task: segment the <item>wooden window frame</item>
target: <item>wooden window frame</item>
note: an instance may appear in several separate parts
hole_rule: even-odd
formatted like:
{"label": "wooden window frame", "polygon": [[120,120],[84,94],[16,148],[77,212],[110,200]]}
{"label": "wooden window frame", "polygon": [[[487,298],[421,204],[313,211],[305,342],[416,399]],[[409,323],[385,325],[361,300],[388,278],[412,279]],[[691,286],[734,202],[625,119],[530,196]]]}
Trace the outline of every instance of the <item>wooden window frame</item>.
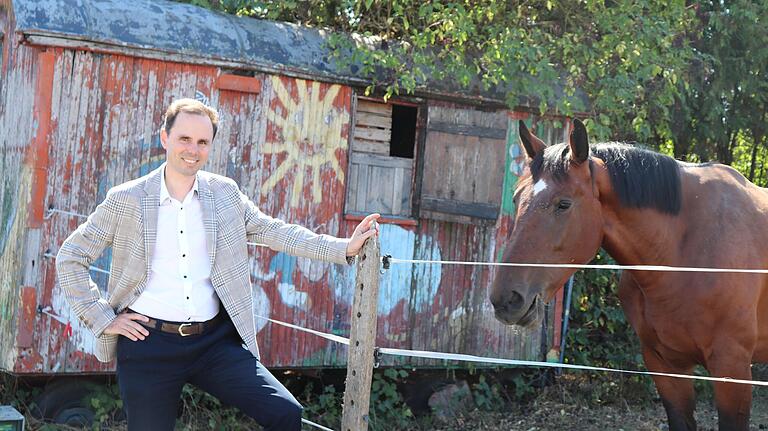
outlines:
{"label": "wooden window frame", "polygon": [[[383,99],[355,94],[353,101],[351,113],[348,160],[348,165],[346,175],[347,181],[344,206],[344,219],[356,221],[361,219],[366,215],[373,212],[378,212],[382,214],[381,221],[388,223],[409,226],[415,226],[418,220],[416,216],[418,213],[415,180],[418,163],[420,144],[423,133],[421,129],[421,119],[423,104],[409,101],[397,100],[384,101]],[[386,154],[361,151],[356,151],[355,136],[359,112],[358,105],[360,101],[387,105],[392,106],[397,105],[413,107],[417,109],[416,132],[414,139],[414,155],[412,159],[393,157]],[[410,160],[411,164],[408,178],[401,178],[402,190],[408,189],[407,205],[401,205],[401,210],[407,206],[407,215],[392,214],[374,207],[361,209],[358,200],[360,195],[350,196],[360,185],[356,183],[353,190],[352,182],[360,180],[360,173],[352,166],[358,166],[362,158],[367,158],[371,161],[379,160],[382,169],[389,167],[393,168],[404,160]],[[391,120],[392,114],[390,109],[389,115]],[[365,193],[361,196],[369,197]],[[366,181],[370,178],[366,176]]]}

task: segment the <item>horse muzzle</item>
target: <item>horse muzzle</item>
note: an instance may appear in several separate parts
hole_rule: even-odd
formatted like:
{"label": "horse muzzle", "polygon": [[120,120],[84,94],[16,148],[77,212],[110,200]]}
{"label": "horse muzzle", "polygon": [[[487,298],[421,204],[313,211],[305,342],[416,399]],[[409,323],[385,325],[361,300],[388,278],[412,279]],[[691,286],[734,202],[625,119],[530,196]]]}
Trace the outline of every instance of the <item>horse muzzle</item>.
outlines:
{"label": "horse muzzle", "polygon": [[492,298],[491,302],[494,306],[495,316],[498,320],[507,325],[515,325],[525,327],[531,327],[541,320],[542,315],[540,294],[535,295],[530,299],[526,299],[520,294],[514,291],[507,295],[503,298],[499,299]]}

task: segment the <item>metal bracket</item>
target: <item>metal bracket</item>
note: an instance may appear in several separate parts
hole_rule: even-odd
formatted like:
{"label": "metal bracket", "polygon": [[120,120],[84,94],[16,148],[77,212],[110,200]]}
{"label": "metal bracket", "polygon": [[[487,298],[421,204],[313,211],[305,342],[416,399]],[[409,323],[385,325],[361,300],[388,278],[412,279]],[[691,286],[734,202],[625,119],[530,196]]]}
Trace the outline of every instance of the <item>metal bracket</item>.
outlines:
{"label": "metal bracket", "polygon": [[384,268],[379,271],[382,275],[385,271],[390,269],[391,264],[390,259],[393,257],[390,255],[385,255],[381,257],[383,267]]}
{"label": "metal bracket", "polygon": [[380,349],[379,347],[375,347],[374,350],[374,369],[379,367],[380,363],[381,355]]}

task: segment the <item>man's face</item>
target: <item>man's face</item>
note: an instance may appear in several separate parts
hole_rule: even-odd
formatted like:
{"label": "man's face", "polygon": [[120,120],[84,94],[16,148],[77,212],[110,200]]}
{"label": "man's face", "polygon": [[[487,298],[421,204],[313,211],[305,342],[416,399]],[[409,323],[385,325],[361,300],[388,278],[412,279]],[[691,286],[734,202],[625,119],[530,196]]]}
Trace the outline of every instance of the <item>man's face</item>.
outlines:
{"label": "man's face", "polygon": [[186,176],[195,176],[198,170],[202,168],[207,160],[210,145],[213,138],[213,127],[209,116],[191,113],[180,112],[177,116],[169,134],[163,129],[161,133],[161,143],[166,151],[167,161],[167,166],[176,173]]}

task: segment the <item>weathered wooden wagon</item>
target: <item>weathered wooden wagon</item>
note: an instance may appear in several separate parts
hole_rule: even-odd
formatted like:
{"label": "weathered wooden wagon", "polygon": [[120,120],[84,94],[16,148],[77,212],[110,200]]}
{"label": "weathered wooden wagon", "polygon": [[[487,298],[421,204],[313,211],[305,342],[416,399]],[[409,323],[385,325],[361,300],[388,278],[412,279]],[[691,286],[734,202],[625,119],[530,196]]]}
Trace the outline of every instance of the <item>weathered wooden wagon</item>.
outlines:
{"label": "weathered wooden wagon", "polygon": [[[334,63],[322,31],[289,24],[228,16],[188,5],[161,1],[0,0],[0,37],[2,41],[0,87],[0,370],[21,375],[105,374],[113,371],[114,363],[99,363],[93,355],[93,338],[71,312],[57,284],[53,257],[62,241],[103,198],[109,187],[147,173],[165,160],[158,131],[164,109],[175,97],[203,97],[219,110],[223,119],[206,169],[233,177],[264,212],[324,233],[346,236],[365,213],[376,211],[385,215],[381,231],[382,252],[398,258],[473,261],[495,261],[509,226],[512,191],[523,160],[517,148],[516,119],[529,118],[538,125],[538,133],[560,141],[563,129],[552,119],[534,117],[527,108],[506,109],[503,94],[474,89],[464,90],[449,82],[433,82],[412,96],[388,100],[363,96],[367,81]],[[382,275],[377,345],[538,360],[558,339],[560,309],[552,309],[542,329],[520,333],[496,321],[487,298],[490,270],[481,266],[395,265]],[[354,268],[313,262],[253,246],[252,265],[255,313],[322,331],[347,334]],[[257,320],[264,362],[274,368],[344,367],[347,349],[323,339]],[[443,363],[389,358],[383,364],[434,367]],[[111,260],[109,251],[93,265],[107,271]],[[106,274],[94,270],[91,277],[104,289]]]}

